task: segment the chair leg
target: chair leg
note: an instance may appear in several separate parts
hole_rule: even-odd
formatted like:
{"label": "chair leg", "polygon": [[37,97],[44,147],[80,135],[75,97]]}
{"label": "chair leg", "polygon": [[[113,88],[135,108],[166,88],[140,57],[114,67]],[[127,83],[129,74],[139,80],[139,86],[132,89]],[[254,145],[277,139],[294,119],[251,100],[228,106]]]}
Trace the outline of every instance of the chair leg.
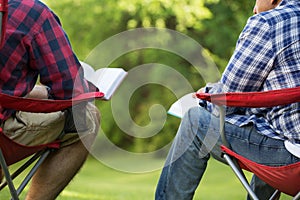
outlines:
{"label": "chair leg", "polygon": [[24,189],[31,179],[39,167],[47,157],[51,151],[52,150],[48,149],[44,151],[41,155],[39,159],[32,168],[29,172],[27,176],[24,179],[20,185],[17,190],[17,194],[20,195],[20,194]]}
{"label": "chair leg", "polygon": [[276,190],[269,199],[270,200],[278,200],[280,197],[281,192],[278,190]]}
{"label": "chair leg", "polygon": [[[19,175],[26,169],[41,156],[42,152],[38,152],[27,161],[13,173],[11,175],[11,179],[13,180]],[[0,191],[8,185],[7,181],[3,181],[5,182],[1,183],[0,187]]]}
{"label": "chair leg", "polygon": [[242,184],[247,191],[250,196],[253,200],[259,200],[258,198],[251,188],[247,180],[246,180],[244,175],[235,164],[231,157],[225,153],[224,155],[223,153],[223,156],[226,161],[231,168]]}
{"label": "chair leg", "polygon": [[6,180],[11,194],[13,200],[19,200],[15,187],[13,183],[9,172],[8,167],[5,160],[2,152],[0,148],[0,161],[1,167],[2,169]]}
{"label": "chair leg", "polygon": [[300,200],[300,190],[297,195],[292,199],[294,200]]}
{"label": "chair leg", "polygon": [[[0,163],[6,179],[6,182],[2,183],[0,187],[0,190],[4,188],[7,184],[9,188],[12,198],[12,200],[19,200],[19,196],[31,179],[38,168],[43,162],[47,157],[51,151],[50,149],[49,149],[42,152],[38,152],[15,172],[11,175],[8,170],[8,168],[2,153],[0,149]],[[16,191],[16,189],[14,185],[12,180],[20,174],[29,166],[36,160],[38,160],[37,161],[24,179],[20,185]]]}

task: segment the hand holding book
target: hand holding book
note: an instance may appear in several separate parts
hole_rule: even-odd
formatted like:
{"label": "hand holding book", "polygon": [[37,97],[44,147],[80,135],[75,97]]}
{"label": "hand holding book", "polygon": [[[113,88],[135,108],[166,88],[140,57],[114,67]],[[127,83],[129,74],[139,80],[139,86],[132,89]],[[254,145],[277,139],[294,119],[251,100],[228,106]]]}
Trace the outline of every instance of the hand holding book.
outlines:
{"label": "hand holding book", "polygon": [[182,118],[187,111],[191,108],[197,106],[199,106],[199,99],[195,98],[194,95],[196,93],[190,93],[185,95],[179,99],[173,104],[171,106],[169,110],[168,109],[168,114],[170,114],[179,118]]}
{"label": "hand holding book", "polygon": [[84,72],[84,78],[96,86],[99,90],[100,91],[104,93],[104,95],[103,99],[105,100],[109,100],[124,79],[128,73],[121,68],[102,68],[95,71],[91,66],[86,63],[82,62],[81,62]]}

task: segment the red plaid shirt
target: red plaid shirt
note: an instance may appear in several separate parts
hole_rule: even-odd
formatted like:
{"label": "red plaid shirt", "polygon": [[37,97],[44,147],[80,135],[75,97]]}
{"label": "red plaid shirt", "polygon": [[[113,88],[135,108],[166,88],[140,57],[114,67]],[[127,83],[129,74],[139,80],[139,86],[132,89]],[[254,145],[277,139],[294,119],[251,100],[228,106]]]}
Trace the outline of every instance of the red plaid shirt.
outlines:
{"label": "red plaid shirt", "polygon": [[[9,0],[8,11],[8,18],[6,30],[5,43],[3,47],[0,51],[0,92],[17,96],[24,96],[30,92],[39,78],[40,82],[50,88],[50,95],[55,99],[67,99],[77,95],[88,91],[88,84],[83,78],[83,72],[79,62],[71,48],[68,38],[62,28],[58,18],[52,11],[39,1],[29,0]],[[0,122],[10,116],[12,112],[0,108]]]}

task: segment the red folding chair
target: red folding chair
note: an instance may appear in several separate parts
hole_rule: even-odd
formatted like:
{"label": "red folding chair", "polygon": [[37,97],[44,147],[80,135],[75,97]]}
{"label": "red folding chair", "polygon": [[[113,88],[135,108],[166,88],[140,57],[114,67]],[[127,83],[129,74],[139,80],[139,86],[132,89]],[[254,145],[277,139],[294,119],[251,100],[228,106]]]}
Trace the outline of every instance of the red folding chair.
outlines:
{"label": "red folding chair", "polygon": [[258,200],[258,198],[251,188],[241,168],[247,170],[257,175],[261,179],[273,187],[277,190],[270,199],[276,198],[277,194],[280,192],[293,196],[293,199],[300,199],[300,162],[286,166],[276,167],[265,166],[254,162],[239,155],[229,149],[229,146],[225,138],[224,130],[225,118],[225,111],[224,106],[235,107],[250,107],[254,108],[265,107],[270,107],[286,105],[293,103],[300,102],[300,86],[295,88],[292,88],[277,90],[262,92],[229,93],[217,94],[197,93],[198,98],[211,102],[219,107],[220,111],[220,133],[222,138],[223,144],[221,147],[224,158],[232,169],[253,200]]}
{"label": "red folding chair", "polygon": [[[17,200],[20,194],[31,179],[34,174],[40,165],[45,159],[51,151],[60,148],[60,141],[57,141],[47,144],[35,146],[26,146],[16,143],[10,139],[3,133],[0,127],[0,162],[1,168],[4,174],[6,181],[0,185],[0,190],[4,188],[7,184],[9,188],[11,195],[14,200]],[[48,113],[63,110],[83,102],[95,99],[100,99],[105,95],[100,92],[92,92],[90,93],[86,93],[69,100],[47,100],[26,98],[11,96],[4,94],[0,94],[0,105],[4,108],[30,112]],[[12,180],[25,170],[29,166],[36,160],[37,161],[23,181],[17,189],[16,189]],[[17,170],[11,174],[8,169],[8,166],[13,164],[30,156],[35,154],[24,164]]]}

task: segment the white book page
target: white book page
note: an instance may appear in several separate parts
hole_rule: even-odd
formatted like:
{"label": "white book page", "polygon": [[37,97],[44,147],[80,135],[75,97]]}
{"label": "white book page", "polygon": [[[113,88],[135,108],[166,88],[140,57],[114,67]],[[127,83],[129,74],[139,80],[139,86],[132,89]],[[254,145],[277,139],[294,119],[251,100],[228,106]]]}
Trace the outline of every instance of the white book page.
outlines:
{"label": "white book page", "polygon": [[193,93],[190,93],[185,95],[179,99],[174,103],[173,103],[168,111],[168,114],[172,115],[179,118],[182,118],[187,111],[191,108],[194,107],[199,106],[199,99],[195,98],[192,97]]}
{"label": "white book page", "polygon": [[299,158],[300,158],[300,144],[293,143],[287,140],[284,142],[286,148],[290,153]]}
{"label": "white book page", "polygon": [[84,72],[84,78],[94,84],[99,90],[99,91],[104,93],[104,95],[103,99],[108,100],[112,97],[113,94],[127,75],[127,72],[123,70],[125,69],[119,68],[102,68],[95,71],[94,70],[91,66],[83,62],[81,62]]}

